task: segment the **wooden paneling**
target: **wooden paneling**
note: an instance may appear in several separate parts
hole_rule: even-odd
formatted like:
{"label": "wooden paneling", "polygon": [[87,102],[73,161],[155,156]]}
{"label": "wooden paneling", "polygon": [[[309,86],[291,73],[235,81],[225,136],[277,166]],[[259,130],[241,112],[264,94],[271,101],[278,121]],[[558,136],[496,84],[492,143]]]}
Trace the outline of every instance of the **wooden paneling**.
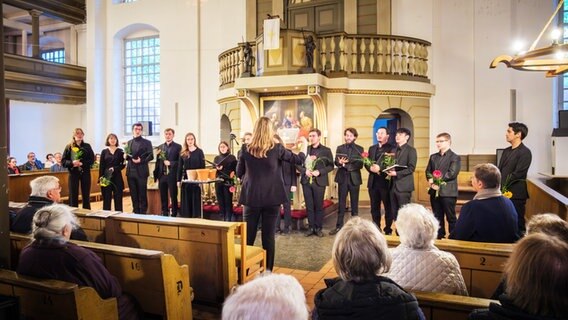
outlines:
{"label": "wooden paneling", "polygon": [[[544,178],[531,178],[527,180],[527,187],[530,198],[527,200],[525,218],[528,222],[533,215],[541,213],[554,213],[558,215],[564,220],[568,220],[568,198],[550,187],[546,184],[551,180]],[[568,183],[568,179],[562,179],[564,184]]]}

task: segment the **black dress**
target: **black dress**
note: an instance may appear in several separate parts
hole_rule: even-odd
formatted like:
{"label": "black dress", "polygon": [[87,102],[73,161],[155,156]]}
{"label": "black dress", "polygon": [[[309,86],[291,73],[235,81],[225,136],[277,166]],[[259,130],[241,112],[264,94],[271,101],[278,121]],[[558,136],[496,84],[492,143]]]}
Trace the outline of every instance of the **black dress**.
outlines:
{"label": "black dress", "polygon": [[225,221],[230,221],[234,220],[233,213],[233,207],[232,202],[233,198],[233,194],[230,190],[232,185],[230,176],[232,171],[235,174],[237,163],[236,157],[228,153],[224,154],[221,154],[215,157],[214,161],[217,165],[221,165],[222,169],[217,171],[216,178],[223,179],[223,182],[216,182],[216,195],[219,206],[219,211]]}
{"label": "black dress", "polygon": [[103,210],[111,210],[111,204],[113,197],[115,203],[114,207],[116,211],[123,211],[123,197],[124,183],[121,171],[125,168],[124,159],[124,151],[118,147],[115,151],[113,155],[108,148],[103,150],[102,149],[99,170],[99,179],[102,177],[110,178],[111,184],[105,187],[101,185],[101,190],[103,198]]}
{"label": "black dress", "polygon": [[[182,183],[181,190],[181,205],[180,216],[189,218],[194,217],[200,217],[201,209],[201,189],[198,184]],[[201,169],[205,168],[204,154],[202,149],[198,148],[187,155],[181,155],[179,160],[178,175],[178,182],[187,179],[186,170],[193,169]]]}

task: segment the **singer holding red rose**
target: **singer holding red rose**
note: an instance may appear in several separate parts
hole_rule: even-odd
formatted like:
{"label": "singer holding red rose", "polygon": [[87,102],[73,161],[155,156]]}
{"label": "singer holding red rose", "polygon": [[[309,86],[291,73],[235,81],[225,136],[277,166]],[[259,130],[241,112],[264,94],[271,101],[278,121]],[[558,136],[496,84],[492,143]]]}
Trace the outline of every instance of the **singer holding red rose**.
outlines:
{"label": "singer holding red rose", "polygon": [[447,219],[449,231],[448,233],[452,233],[456,223],[456,214],[455,209],[458,193],[458,188],[457,177],[461,169],[460,157],[450,149],[451,143],[451,136],[447,133],[441,133],[436,136],[436,147],[439,151],[431,155],[425,172],[430,187],[429,192],[431,205],[435,216],[440,223],[438,231],[438,240],[446,236],[444,217]]}

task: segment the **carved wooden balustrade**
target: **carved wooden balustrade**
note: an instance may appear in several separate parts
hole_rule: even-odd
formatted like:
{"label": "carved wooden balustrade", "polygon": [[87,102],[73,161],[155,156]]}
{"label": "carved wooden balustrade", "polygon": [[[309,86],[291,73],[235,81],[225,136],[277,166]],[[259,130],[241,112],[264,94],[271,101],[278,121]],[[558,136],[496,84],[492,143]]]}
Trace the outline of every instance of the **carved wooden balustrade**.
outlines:
{"label": "carved wooden balustrade", "polygon": [[[316,36],[317,49],[314,53],[314,67],[318,73],[322,73],[329,77],[337,77],[404,80],[430,82],[428,78],[428,47],[432,46],[428,41],[408,37],[389,35],[366,35],[360,34],[352,35],[345,33],[331,33]],[[219,55],[219,65],[220,87],[224,88],[233,86],[235,81],[244,71],[244,44],[239,44],[239,46],[228,50]],[[288,74],[301,73],[301,69],[296,67],[287,68],[283,71],[281,67],[275,72],[270,72],[270,66],[264,65],[263,69],[264,73],[277,74]],[[298,30],[281,30],[281,37],[286,37],[288,33],[298,33]],[[262,48],[262,36],[258,36],[256,46]],[[296,43],[297,49],[304,52],[303,43]],[[283,48],[281,52],[298,52],[295,47],[288,51]],[[292,45],[292,41],[284,41],[284,46]],[[252,50],[255,57],[254,61],[259,61],[256,57],[256,50]],[[261,57],[260,61],[267,61],[266,57]],[[263,72],[257,72],[256,76],[261,76]],[[268,51],[262,51],[266,56]],[[254,65],[252,70],[257,70]]]}

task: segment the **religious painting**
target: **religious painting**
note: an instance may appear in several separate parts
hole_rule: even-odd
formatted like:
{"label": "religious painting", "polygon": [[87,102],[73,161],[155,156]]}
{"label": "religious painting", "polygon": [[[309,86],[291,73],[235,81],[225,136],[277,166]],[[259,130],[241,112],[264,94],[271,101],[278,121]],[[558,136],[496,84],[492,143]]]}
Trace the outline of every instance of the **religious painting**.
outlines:
{"label": "religious painting", "polygon": [[288,148],[296,148],[298,137],[304,137],[307,139],[309,131],[316,126],[314,114],[314,104],[312,98],[305,96],[298,97],[287,97],[261,98],[261,113],[272,121],[273,127],[275,131],[283,140]]}

